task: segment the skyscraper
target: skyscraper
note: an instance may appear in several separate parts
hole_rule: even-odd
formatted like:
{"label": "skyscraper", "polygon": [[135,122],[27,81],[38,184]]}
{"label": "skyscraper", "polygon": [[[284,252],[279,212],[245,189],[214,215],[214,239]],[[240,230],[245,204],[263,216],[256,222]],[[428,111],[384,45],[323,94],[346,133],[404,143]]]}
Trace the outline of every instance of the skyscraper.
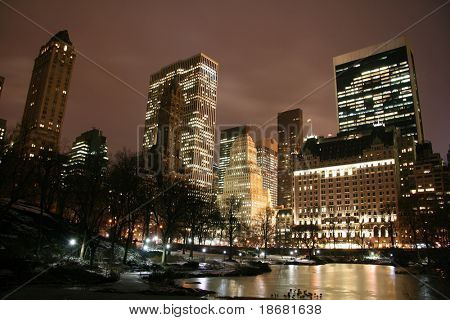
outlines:
{"label": "skyscraper", "polygon": [[31,157],[35,156],[39,150],[43,150],[56,151],[58,148],[67,98],[73,65],[75,58],[75,50],[69,37],[69,33],[65,30],[59,32],[50,39],[46,44],[42,46],[35,60],[23,115],[21,127],[21,136]]}
{"label": "skyscraper", "polygon": [[102,162],[104,162],[105,169],[107,164],[108,159],[107,152],[107,144],[106,137],[102,136],[102,131],[94,128],[81,134],[81,135],[76,138],[72,145],[71,150],[68,155],[68,161],[65,167],[66,174],[75,174],[80,173],[83,169],[89,157],[98,157],[97,159]]}
{"label": "skyscraper", "polygon": [[234,196],[242,202],[237,216],[243,223],[250,225],[258,221],[259,215],[265,212],[266,208],[270,207],[269,190],[263,187],[263,179],[261,169],[257,164],[257,151],[253,140],[249,134],[244,133],[237,137],[233,143],[230,152],[230,161],[225,173],[223,193],[218,196],[219,203],[223,206],[230,197]]}
{"label": "skyscraper", "polygon": [[183,106],[183,98],[181,94],[181,88],[178,83],[178,79],[173,79],[172,82],[166,84],[160,99],[160,111],[158,114],[158,121],[157,142],[149,149],[148,156],[148,167],[153,174],[165,174],[173,172],[180,172],[182,165],[180,154],[181,136],[181,114]]}
{"label": "skyscraper", "polygon": [[165,67],[150,77],[148,98],[145,123],[144,142],[144,150],[148,150],[158,142],[158,121],[161,110],[160,100],[165,87],[168,83],[177,77],[183,99],[183,107],[181,113],[181,150],[180,154],[184,169],[194,186],[211,194],[213,183],[213,168],[215,136],[217,93],[218,73],[218,63],[202,53],[187,59],[179,61]]}
{"label": "skyscraper", "polygon": [[224,180],[225,172],[229,164],[230,160],[230,153],[233,143],[237,137],[245,133],[252,136],[256,130],[254,127],[245,125],[243,126],[235,127],[221,130],[220,137],[219,158],[218,181],[218,189],[217,191],[219,195],[223,192]]}
{"label": "skyscraper", "polygon": [[292,205],[293,161],[294,155],[299,153],[303,140],[303,123],[302,110],[298,108],[292,110],[286,111],[278,114],[277,123],[278,121],[278,199],[277,204],[278,206],[291,207]]}
{"label": "skyscraper", "polygon": [[277,206],[278,196],[278,180],[277,176],[278,168],[278,147],[277,143],[275,139],[263,139],[256,145],[257,153],[257,165],[261,168],[263,179],[263,187],[270,191],[271,200],[273,207]]}
{"label": "skyscraper", "polygon": [[402,136],[412,136],[416,142],[422,143],[424,139],[421,111],[413,55],[409,46],[404,38],[398,38],[382,46],[376,45],[365,48],[335,57],[333,63],[336,76],[336,94],[339,131],[350,133],[366,129],[378,124],[400,127]]}

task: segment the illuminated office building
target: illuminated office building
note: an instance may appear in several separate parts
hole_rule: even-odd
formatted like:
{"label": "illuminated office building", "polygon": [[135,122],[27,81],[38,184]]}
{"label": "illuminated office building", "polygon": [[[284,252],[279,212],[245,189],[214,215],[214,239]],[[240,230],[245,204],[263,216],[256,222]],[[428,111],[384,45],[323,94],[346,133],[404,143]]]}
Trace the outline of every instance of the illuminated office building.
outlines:
{"label": "illuminated office building", "polygon": [[75,58],[75,50],[69,37],[69,33],[65,30],[59,32],[50,39],[46,44],[42,46],[35,60],[23,115],[21,126],[21,138],[31,158],[41,150],[56,151],[58,148],[69,88],[73,65]]}
{"label": "illuminated office building", "polygon": [[[311,138],[306,141],[299,156],[294,173],[294,224],[299,225],[306,225],[315,224],[318,228],[318,243],[321,247],[334,248],[388,247],[392,245],[394,223],[397,219],[399,192],[399,185],[398,142],[401,137],[398,129],[378,127],[350,138],[346,135],[328,138]],[[310,236],[306,229],[304,236]]]}
{"label": "illuminated office building", "polygon": [[250,134],[254,139],[254,134],[256,131],[255,127],[251,126],[243,125],[245,126],[234,127],[226,129],[221,130],[220,136],[219,157],[218,179],[217,188],[217,193],[220,194],[223,192],[224,180],[225,173],[230,161],[230,153],[233,143],[237,137],[243,134]]}
{"label": "illuminated office building", "polygon": [[184,170],[188,174],[189,180],[195,187],[212,194],[213,179],[213,169],[215,137],[218,72],[218,63],[201,53],[190,58],[176,62],[151,75],[150,80],[145,122],[144,143],[144,152],[157,144],[159,115],[161,108],[160,102],[164,89],[173,79],[177,78],[183,100],[183,106],[181,114],[181,139],[180,154]]}
{"label": "illuminated office building", "polygon": [[276,207],[277,205],[277,194],[278,190],[277,187],[278,179],[277,175],[278,169],[278,150],[277,142],[273,139],[263,139],[258,143],[256,147],[257,151],[257,161],[258,165],[261,169],[263,178],[263,187],[270,191],[271,201],[273,206]]}
{"label": "illuminated office building", "polygon": [[166,84],[160,99],[160,111],[158,114],[158,122],[157,143],[152,146],[148,151],[148,167],[153,174],[167,174],[181,172],[182,168],[182,163],[180,155],[181,137],[182,128],[181,124],[181,120],[183,104],[183,97],[181,93],[181,88],[178,83],[178,79],[173,79],[172,82]]}
{"label": "illuminated office building", "polygon": [[269,190],[263,187],[263,177],[260,168],[257,163],[257,151],[253,140],[250,135],[244,133],[236,138],[230,151],[230,161],[225,173],[223,193],[218,196],[219,203],[224,206],[227,199],[233,196],[241,200],[241,205],[237,216],[244,224],[251,225],[256,222],[269,206],[271,207]]}
{"label": "illuminated office building", "polygon": [[339,131],[343,133],[352,133],[370,128],[377,124],[382,124],[386,126],[394,126],[400,128],[402,136],[414,137],[415,142],[423,143],[424,137],[421,110],[413,55],[409,46],[404,38],[399,38],[382,45],[376,45],[338,56],[333,58],[333,62],[336,79],[335,83],[336,89],[337,108]]}
{"label": "illuminated office building", "polygon": [[277,205],[287,208],[292,207],[292,177],[293,159],[300,149],[303,141],[303,121],[302,110],[297,108],[292,110],[286,111],[278,114],[277,120],[278,124],[278,191],[277,197],[278,195]]}
{"label": "illuminated office building", "polygon": [[65,174],[78,174],[82,173],[89,158],[94,159],[101,162],[104,169],[106,169],[108,160],[107,149],[107,144],[106,137],[103,136],[101,131],[97,129],[92,129],[85,132],[76,138],[68,155],[68,161],[65,167]]}

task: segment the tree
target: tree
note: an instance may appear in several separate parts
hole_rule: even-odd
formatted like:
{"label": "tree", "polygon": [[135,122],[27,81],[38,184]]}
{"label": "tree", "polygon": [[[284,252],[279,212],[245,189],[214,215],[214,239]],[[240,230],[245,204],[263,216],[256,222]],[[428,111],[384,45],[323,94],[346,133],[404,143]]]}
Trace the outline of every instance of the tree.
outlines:
{"label": "tree", "polygon": [[223,209],[223,213],[225,225],[225,229],[227,233],[228,241],[229,245],[228,252],[228,260],[232,261],[233,255],[233,243],[236,236],[243,228],[243,225],[237,215],[242,205],[242,201],[233,195],[226,199],[225,200],[225,205]]}
{"label": "tree", "polygon": [[260,227],[260,232],[263,243],[264,249],[264,258],[265,260],[267,256],[268,246],[270,239],[274,237],[275,233],[274,217],[275,213],[273,209],[269,207],[267,207],[262,216],[259,227]]}
{"label": "tree", "polygon": [[185,176],[177,174],[169,174],[163,176],[161,175],[157,177],[157,184],[159,189],[155,197],[154,205],[155,207],[154,211],[158,218],[161,227],[161,235],[163,247],[162,261],[163,265],[167,263],[167,252],[166,247],[169,245],[173,238],[180,230],[184,224],[184,220],[186,216],[186,206],[188,202],[188,198],[192,191],[190,193],[190,186],[187,181]]}
{"label": "tree", "polygon": [[318,224],[314,224],[310,223],[312,224],[297,225],[292,228],[293,229],[294,237],[297,241],[303,243],[309,251],[309,257],[311,258],[314,254],[314,252],[316,247],[317,239],[319,228],[317,225]]}
{"label": "tree", "polygon": [[108,176],[109,196],[112,215],[110,219],[113,222],[111,232],[112,250],[114,250],[114,245],[117,238],[121,236],[124,227],[126,230],[126,235],[124,247],[124,254],[122,259],[123,263],[127,262],[128,253],[133,240],[134,232],[137,221],[143,217],[147,210],[143,205],[147,200],[148,189],[150,185],[144,179],[139,173],[138,162],[137,156],[125,150],[119,152],[115,155],[115,159],[109,170]]}
{"label": "tree", "polygon": [[94,238],[98,237],[100,227],[104,222],[108,206],[108,190],[105,183],[105,172],[106,164],[102,154],[92,154],[86,156],[85,163],[81,164],[78,170],[68,176],[66,180],[71,196],[71,206],[82,235],[82,239],[79,257],[82,259],[85,257],[87,246],[90,245],[91,253],[91,262],[96,248],[94,242],[90,243]]}

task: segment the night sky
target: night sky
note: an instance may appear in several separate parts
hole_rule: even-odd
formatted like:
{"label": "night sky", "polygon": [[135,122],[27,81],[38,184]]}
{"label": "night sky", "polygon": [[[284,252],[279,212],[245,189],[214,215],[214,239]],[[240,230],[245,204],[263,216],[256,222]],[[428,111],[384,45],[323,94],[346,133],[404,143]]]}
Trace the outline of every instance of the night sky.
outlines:
{"label": "night sky", "polygon": [[[332,60],[334,56],[388,40],[446,1],[299,1],[123,1],[46,1],[6,0],[9,4],[39,25],[53,33],[66,28],[76,49],[84,55],[129,85],[129,87],[78,54],[75,63],[64,122],[61,142],[63,150],[69,147],[75,136],[93,127],[100,128],[107,137],[110,151],[115,152],[123,148],[134,150],[142,141],[137,136],[138,129],[144,122],[148,81],[150,74],[171,63],[202,51],[220,63],[217,114],[218,126],[229,125],[276,123],[276,113],[299,105],[304,111],[304,118],[312,118],[314,133],[324,135],[337,132],[336,108],[333,82],[310,94],[333,76]],[[425,138],[433,142],[435,150],[444,155],[450,142],[449,126],[450,112],[450,3],[405,34],[413,49],[423,114]],[[0,74],[6,78],[4,90],[0,99],[0,118],[6,118],[11,128],[21,119],[34,60],[40,48],[51,37],[46,32],[10,9],[0,0]],[[304,96],[309,96],[296,105]]]}

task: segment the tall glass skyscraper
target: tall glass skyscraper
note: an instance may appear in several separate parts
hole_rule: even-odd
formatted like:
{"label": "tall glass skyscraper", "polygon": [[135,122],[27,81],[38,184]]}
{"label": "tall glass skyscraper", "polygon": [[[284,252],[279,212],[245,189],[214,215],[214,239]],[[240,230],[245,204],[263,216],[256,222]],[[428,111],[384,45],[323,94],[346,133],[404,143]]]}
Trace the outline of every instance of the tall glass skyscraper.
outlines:
{"label": "tall glass skyscraper", "polygon": [[339,127],[339,131],[351,133],[365,130],[376,125],[394,126],[400,128],[402,136],[412,136],[416,142],[422,143],[424,139],[421,112],[413,55],[409,46],[404,38],[398,38],[382,46],[376,45],[335,57],[333,62],[336,79],[335,83],[336,87],[337,111]]}
{"label": "tall glass skyscraper", "polygon": [[217,94],[218,72],[218,63],[204,54],[200,53],[188,59],[179,61],[165,67],[150,77],[144,136],[144,150],[148,150],[157,143],[158,139],[159,112],[161,112],[161,99],[164,89],[175,78],[180,87],[183,100],[183,106],[181,112],[181,143],[180,154],[185,172],[188,173],[189,180],[197,187],[208,192],[212,192],[213,180],[213,168],[215,137]]}

